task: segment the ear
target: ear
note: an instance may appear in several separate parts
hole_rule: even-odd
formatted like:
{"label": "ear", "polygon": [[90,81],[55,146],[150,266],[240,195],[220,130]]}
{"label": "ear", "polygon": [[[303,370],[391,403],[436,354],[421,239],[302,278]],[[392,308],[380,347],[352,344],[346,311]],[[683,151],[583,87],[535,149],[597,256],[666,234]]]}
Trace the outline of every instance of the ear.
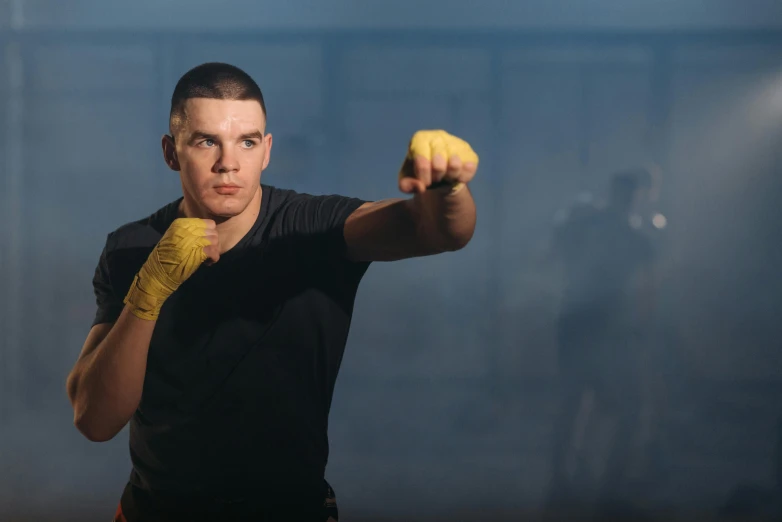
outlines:
{"label": "ear", "polygon": [[164,160],[171,170],[176,171],[180,171],[180,165],[177,156],[174,138],[170,135],[167,134],[162,137],[161,143],[164,157]]}
{"label": "ear", "polygon": [[266,153],[262,167],[262,171],[266,169],[268,165],[270,160],[270,156],[272,148],[273,138],[271,133],[265,134],[263,139],[265,143],[266,147]]}

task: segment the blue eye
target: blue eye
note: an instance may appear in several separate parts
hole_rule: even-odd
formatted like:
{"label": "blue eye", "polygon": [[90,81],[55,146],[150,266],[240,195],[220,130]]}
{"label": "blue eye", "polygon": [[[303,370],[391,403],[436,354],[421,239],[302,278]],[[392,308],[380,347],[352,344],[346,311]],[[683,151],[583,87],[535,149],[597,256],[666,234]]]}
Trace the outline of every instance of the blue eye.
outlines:
{"label": "blue eye", "polygon": [[244,140],[243,145],[244,143],[245,148],[251,148],[255,146],[255,143],[251,140]]}

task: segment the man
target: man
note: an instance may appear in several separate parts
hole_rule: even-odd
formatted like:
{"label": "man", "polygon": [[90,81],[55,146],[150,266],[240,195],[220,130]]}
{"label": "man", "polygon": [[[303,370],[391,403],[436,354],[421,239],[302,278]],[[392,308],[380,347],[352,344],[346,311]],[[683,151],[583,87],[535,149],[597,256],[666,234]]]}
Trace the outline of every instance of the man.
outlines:
{"label": "man", "polygon": [[566,499],[573,500],[570,473],[579,472],[578,460],[587,423],[594,406],[602,407],[614,417],[616,426],[604,476],[601,501],[607,501],[617,493],[625,473],[632,438],[638,425],[642,391],[642,357],[638,336],[647,333],[651,322],[653,287],[652,273],[653,249],[650,240],[639,230],[634,210],[650,188],[651,181],[647,170],[620,172],[612,177],[608,204],[603,208],[583,204],[574,209],[566,220],[557,227],[554,236],[554,253],[564,267],[565,287],[558,324],[559,359],[564,391],[563,401],[555,427],[551,502],[558,504]]}
{"label": "man", "polygon": [[246,73],[228,64],[208,63],[190,70],[179,81],[171,98],[170,133],[161,139],[165,161],[181,178],[183,197],[141,220],[126,225],[109,234],[93,280],[99,311],[67,383],[76,426],[90,441],[109,441],[130,421],[131,476],[118,508],[117,520],[322,520],[338,518],[332,491],[323,478],[328,454],[327,421],[333,389],[345,346],[357,287],[371,261],[389,261],[461,249],[471,240],[477,218],[474,202],[466,185],[474,177],[479,159],[467,143],[442,131],[420,131],[413,136],[399,176],[399,189],[413,197],[370,202],[339,196],[310,196],[261,184],[261,173],[269,163],[273,136],[266,131],[266,108],[260,88]]}

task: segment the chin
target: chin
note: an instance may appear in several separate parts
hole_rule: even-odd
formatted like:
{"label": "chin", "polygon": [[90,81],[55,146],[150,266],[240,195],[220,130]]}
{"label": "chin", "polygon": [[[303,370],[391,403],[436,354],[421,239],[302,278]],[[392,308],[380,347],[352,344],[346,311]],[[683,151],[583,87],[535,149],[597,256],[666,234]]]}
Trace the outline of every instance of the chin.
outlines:
{"label": "chin", "polygon": [[245,201],[241,199],[231,198],[222,198],[222,201],[212,201],[204,202],[203,206],[212,216],[223,218],[229,218],[234,217],[242,213],[247,207],[250,201]]}

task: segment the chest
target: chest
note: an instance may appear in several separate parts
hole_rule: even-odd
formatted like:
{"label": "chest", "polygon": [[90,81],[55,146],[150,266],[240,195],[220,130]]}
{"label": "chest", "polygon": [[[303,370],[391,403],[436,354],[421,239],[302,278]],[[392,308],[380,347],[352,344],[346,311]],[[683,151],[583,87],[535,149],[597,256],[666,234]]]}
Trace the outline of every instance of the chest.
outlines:
{"label": "chest", "polygon": [[215,266],[201,268],[168,299],[162,308],[149,348],[144,394],[144,407],[187,412],[199,411],[218,398],[223,403],[230,397],[260,397],[275,396],[288,387],[310,389],[319,378],[312,370],[328,348],[321,343],[320,332],[335,325],[326,320],[332,299],[305,264],[289,259],[286,263],[254,254],[230,259],[221,259]]}

